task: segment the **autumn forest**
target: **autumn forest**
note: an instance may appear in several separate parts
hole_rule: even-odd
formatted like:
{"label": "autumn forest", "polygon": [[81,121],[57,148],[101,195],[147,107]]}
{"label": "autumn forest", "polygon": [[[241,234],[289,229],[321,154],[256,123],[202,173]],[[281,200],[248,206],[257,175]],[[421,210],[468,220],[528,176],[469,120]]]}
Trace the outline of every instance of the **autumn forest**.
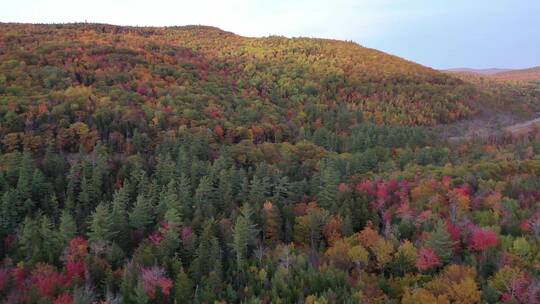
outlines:
{"label": "autumn forest", "polygon": [[99,24],[40,25],[0,23],[0,302],[52,304],[118,303],[411,303],[540,303],[540,134],[535,125],[510,129],[511,124],[535,119],[540,107],[540,78],[535,70],[502,74],[496,77],[438,71],[352,42],[321,39],[280,37],[248,38],[207,26],[161,27],[127,27]]}

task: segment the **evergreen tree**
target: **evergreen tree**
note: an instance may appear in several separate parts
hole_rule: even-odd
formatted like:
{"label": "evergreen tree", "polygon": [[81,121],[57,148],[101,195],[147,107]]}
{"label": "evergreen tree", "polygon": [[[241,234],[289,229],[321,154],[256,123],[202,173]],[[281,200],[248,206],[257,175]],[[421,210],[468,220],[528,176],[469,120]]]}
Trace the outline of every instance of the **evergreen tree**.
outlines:
{"label": "evergreen tree", "polygon": [[32,218],[27,216],[22,224],[21,223],[22,227],[20,232],[18,241],[21,255],[31,264],[33,264],[42,260],[41,241],[39,222]]}
{"label": "evergreen tree", "polygon": [[112,241],[115,234],[112,229],[113,227],[110,216],[110,211],[108,206],[104,203],[100,203],[95,210],[91,216],[88,235],[91,242],[107,241]]}
{"label": "evergreen tree", "polygon": [[250,206],[246,204],[242,207],[241,214],[237,218],[234,226],[233,233],[233,241],[231,246],[236,255],[237,266],[240,270],[249,254],[249,246],[253,244],[256,240],[257,230],[251,219],[252,213]]}
{"label": "evergreen tree", "polygon": [[319,188],[318,197],[318,202],[320,206],[328,210],[335,210],[337,207],[337,200],[339,177],[337,170],[334,167],[332,163],[326,163],[321,171],[321,183]]}
{"label": "evergreen tree", "polygon": [[185,304],[192,303],[193,295],[193,287],[194,289],[193,283],[186,272],[182,269],[178,274],[176,278],[175,287],[174,298],[177,304]]}
{"label": "evergreen tree", "polygon": [[77,227],[74,219],[70,213],[69,211],[64,209],[60,218],[59,233],[60,238],[62,241],[64,245],[65,245],[77,235]]}
{"label": "evergreen tree", "polygon": [[186,174],[182,173],[178,181],[178,199],[181,205],[178,211],[180,215],[183,215],[183,218],[191,218],[192,212],[191,208],[193,201],[191,183],[189,178]]}
{"label": "evergreen tree", "polygon": [[446,225],[443,221],[439,221],[435,229],[431,234],[429,238],[426,242],[426,246],[434,250],[437,255],[441,258],[444,263],[448,263],[451,261],[453,254],[453,249],[454,243],[451,239],[450,235],[446,229]]}
{"label": "evergreen tree", "polygon": [[159,202],[156,213],[159,219],[163,219],[166,212],[170,209],[175,209],[178,216],[181,217],[180,210],[183,210],[183,206],[179,199],[178,194],[177,184],[175,180],[171,180],[164,189],[161,193]]}
{"label": "evergreen tree", "polygon": [[[20,162],[19,167],[17,185],[17,189],[18,195],[20,200],[24,202],[24,201],[31,200],[32,196],[32,182],[34,171],[34,163],[29,153],[25,152]],[[33,209],[26,209],[29,211]]]}
{"label": "evergreen tree", "polygon": [[204,226],[204,229],[201,235],[199,243],[195,255],[196,257],[191,265],[191,270],[195,278],[200,281],[203,277],[207,276],[210,272],[216,269],[221,263],[220,249],[218,240],[215,236],[213,230],[213,222],[207,221]]}
{"label": "evergreen tree", "polygon": [[147,228],[154,220],[154,216],[152,212],[152,207],[147,199],[143,195],[139,194],[133,208],[129,214],[129,223],[130,227],[136,230],[143,230]]}
{"label": "evergreen tree", "polygon": [[44,259],[47,263],[54,264],[58,259],[63,248],[62,240],[61,240],[58,232],[54,230],[54,226],[52,222],[49,217],[45,216],[41,216],[40,223],[40,227],[39,231],[41,239],[42,244],[41,249],[41,253]]}
{"label": "evergreen tree", "polygon": [[21,203],[18,198],[17,192],[14,190],[7,190],[2,196],[0,202],[0,235],[3,236],[13,233],[19,221],[23,214],[22,211]]}
{"label": "evergreen tree", "polygon": [[122,187],[116,191],[113,197],[111,213],[109,215],[109,221],[111,224],[110,228],[113,235],[114,235],[113,240],[123,247],[127,245],[129,241],[128,237],[128,219],[127,206],[129,202],[129,198],[128,193],[126,187]]}
{"label": "evergreen tree", "polygon": [[195,199],[196,216],[200,219],[214,217],[214,208],[213,204],[215,192],[212,184],[210,180],[206,175],[200,181],[200,182],[195,193],[194,201]]}

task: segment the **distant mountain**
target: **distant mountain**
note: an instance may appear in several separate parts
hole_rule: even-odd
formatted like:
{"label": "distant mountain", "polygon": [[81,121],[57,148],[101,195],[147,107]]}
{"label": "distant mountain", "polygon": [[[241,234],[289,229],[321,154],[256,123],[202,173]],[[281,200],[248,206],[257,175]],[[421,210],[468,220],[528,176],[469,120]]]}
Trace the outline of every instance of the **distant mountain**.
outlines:
{"label": "distant mountain", "polygon": [[443,70],[447,72],[467,73],[483,75],[493,75],[514,71],[511,69],[502,69],[498,68],[482,69],[462,68],[454,68],[456,69],[451,69]]}
{"label": "distant mountain", "polygon": [[540,66],[538,67],[529,68],[527,69],[515,70],[499,73],[492,76],[496,79],[502,80],[519,81],[523,81],[527,82],[534,81],[540,81]]}
{"label": "distant mountain", "polygon": [[540,81],[540,66],[524,69],[499,69],[501,68],[483,69],[459,68],[443,70],[444,72],[448,72],[454,74],[464,74],[481,76],[488,77],[495,80],[512,81],[521,81],[523,82]]}

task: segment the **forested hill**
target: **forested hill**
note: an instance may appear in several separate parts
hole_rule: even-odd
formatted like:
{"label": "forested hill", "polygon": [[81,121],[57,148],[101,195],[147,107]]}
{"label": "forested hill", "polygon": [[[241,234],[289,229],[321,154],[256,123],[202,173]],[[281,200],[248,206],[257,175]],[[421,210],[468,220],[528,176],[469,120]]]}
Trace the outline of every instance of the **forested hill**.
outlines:
{"label": "forested hill", "polygon": [[[103,132],[102,121],[112,120],[111,128],[120,123],[114,117],[137,124],[150,124],[153,119],[163,131],[183,125],[212,127],[220,124],[227,136],[244,137],[236,127],[256,124],[271,137],[278,130],[288,137],[296,137],[300,128],[312,128],[314,124],[323,124],[333,129],[338,119],[345,128],[361,120],[406,125],[429,125],[456,120],[472,113],[470,103],[476,96],[473,88],[455,77],[349,42],[317,39],[272,37],[266,38],[246,38],[211,27],[195,26],[163,28],[139,28],[92,24],[42,25],[0,24],[0,91],[3,108],[15,102],[19,108],[14,114],[33,108],[34,120],[45,109],[55,114],[48,119],[58,119],[70,111],[65,101],[87,114],[81,121]],[[23,118],[11,115],[2,131],[21,131]],[[351,115],[349,121],[342,118]]]}
{"label": "forested hill", "polygon": [[537,83],[509,84],[468,75],[448,75],[350,42],[300,38],[247,38],[209,27],[141,28],[91,24],[42,25],[0,24],[0,303],[57,304],[303,303],[307,304],[540,303],[540,132],[533,127],[511,135],[465,136],[450,143],[444,140],[446,124],[475,114],[477,105],[534,113],[540,96]]}

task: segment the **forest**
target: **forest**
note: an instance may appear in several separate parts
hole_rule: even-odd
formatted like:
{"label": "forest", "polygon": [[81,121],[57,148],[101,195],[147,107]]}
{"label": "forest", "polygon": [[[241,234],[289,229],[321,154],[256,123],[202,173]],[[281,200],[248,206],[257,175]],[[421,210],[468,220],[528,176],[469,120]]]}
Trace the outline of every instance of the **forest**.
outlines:
{"label": "forest", "polygon": [[163,27],[127,27],[88,23],[48,25],[0,23],[0,302],[52,304],[91,303],[294,303],[317,304],[346,303],[465,303],[540,303],[540,129],[517,135],[501,132],[488,137],[453,140],[441,135],[441,130],[458,122],[474,118],[485,109],[530,118],[540,109],[540,81],[494,80],[442,72],[347,41],[286,37],[248,38],[207,26]]}

